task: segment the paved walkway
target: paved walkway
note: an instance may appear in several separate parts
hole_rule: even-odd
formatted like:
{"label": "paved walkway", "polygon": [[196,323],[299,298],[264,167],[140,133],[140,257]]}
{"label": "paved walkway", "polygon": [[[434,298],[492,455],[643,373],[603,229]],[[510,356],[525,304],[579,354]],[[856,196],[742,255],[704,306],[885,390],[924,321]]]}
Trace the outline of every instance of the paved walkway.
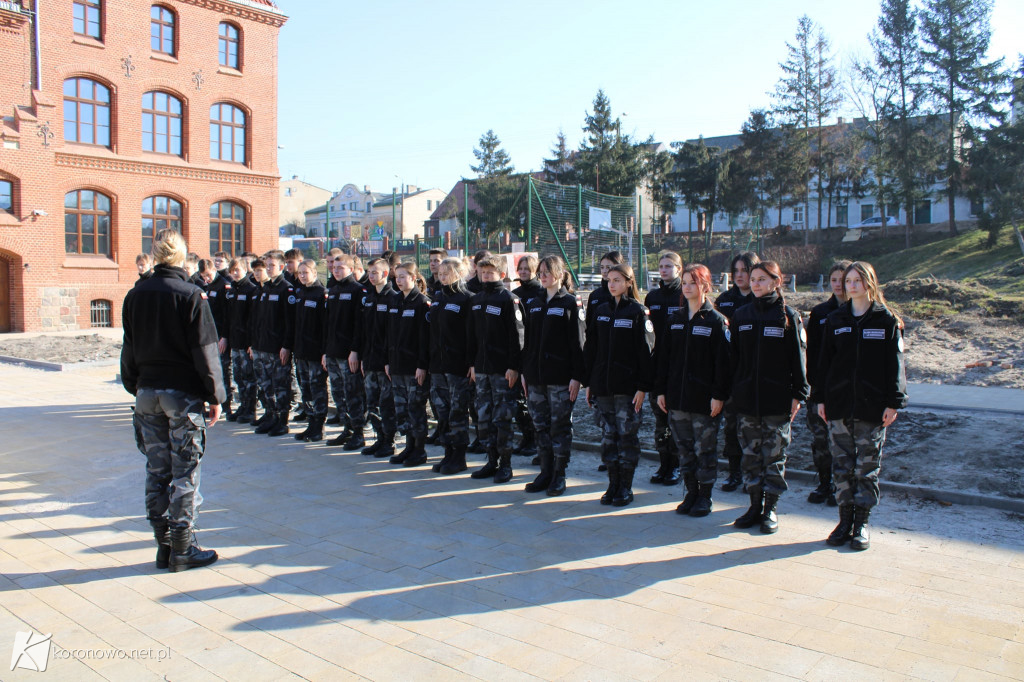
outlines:
{"label": "paved walkway", "polygon": [[0,523],[0,664],[19,630],[52,635],[53,648],[46,674],[3,668],[3,680],[181,679],[522,679],[572,680],[791,679],[1024,679],[1024,542],[1021,518],[989,509],[939,505],[887,497],[877,512],[872,550],[862,553],[828,548],[822,541],[834,524],[834,511],[808,505],[800,484],[782,500],[781,531],[773,537],[733,529],[729,524],[746,505],[743,495],[716,493],[715,512],[702,520],[674,515],[680,489],[638,483],[636,503],[617,511],[597,504],[604,487],[591,454],[574,458],[569,490],[563,498],[530,497],[521,491],[533,468],[521,466],[513,483],[501,486],[406,469],[285,439],[258,437],[227,423],[213,427],[204,468],[201,542],[220,551],[222,559],[211,567],[174,575],[154,568],[152,538],[142,515],[143,464],[133,444],[127,395],[112,381],[113,367],[56,374],[16,367],[0,367]]}

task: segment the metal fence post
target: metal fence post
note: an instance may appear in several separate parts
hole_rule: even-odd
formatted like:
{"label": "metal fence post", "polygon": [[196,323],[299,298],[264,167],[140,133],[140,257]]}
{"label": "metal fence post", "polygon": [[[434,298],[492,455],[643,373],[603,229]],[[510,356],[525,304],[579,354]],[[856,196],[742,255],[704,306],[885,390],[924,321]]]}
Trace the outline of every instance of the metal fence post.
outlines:
{"label": "metal fence post", "polygon": [[464,188],[464,245],[465,255],[469,256],[469,223],[468,216],[469,212],[468,199],[468,183],[464,178],[463,182]]}
{"label": "metal fence post", "polygon": [[526,247],[526,251],[532,251],[533,242],[532,219],[532,197],[535,190],[532,176],[528,176],[527,204]]}
{"label": "metal fence post", "polygon": [[582,184],[577,184],[577,193],[577,272],[582,272],[583,245],[582,210]]}

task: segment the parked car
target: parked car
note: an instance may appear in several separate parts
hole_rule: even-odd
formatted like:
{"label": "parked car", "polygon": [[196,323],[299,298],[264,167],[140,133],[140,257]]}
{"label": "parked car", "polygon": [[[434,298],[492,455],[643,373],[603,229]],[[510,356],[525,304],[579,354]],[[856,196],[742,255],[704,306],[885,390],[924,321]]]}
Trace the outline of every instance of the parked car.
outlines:
{"label": "parked car", "polygon": [[[852,228],[860,228],[881,227],[883,224],[881,216],[874,216],[863,220],[857,224],[850,226]],[[897,226],[901,224],[897,218],[893,216],[886,216],[885,221],[885,226]]]}

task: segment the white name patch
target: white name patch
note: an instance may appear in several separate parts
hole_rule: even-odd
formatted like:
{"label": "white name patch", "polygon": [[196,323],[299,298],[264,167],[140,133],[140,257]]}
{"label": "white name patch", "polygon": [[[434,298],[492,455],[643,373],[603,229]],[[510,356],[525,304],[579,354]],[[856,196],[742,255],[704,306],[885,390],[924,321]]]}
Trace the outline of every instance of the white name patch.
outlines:
{"label": "white name patch", "polygon": [[611,318],[607,316],[598,316],[597,319],[598,322],[605,322],[610,321]]}
{"label": "white name patch", "polygon": [[539,312],[543,309],[541,307],[535,307],[537,308],[532,308],[528,311],[532,314],[533,313]]}
{"label": "white name patch", "polygon": [[718,303],[719,307],[730,307],[734,305],[734,303],[730,301],[725,301],[727,302],[720,302]]}
{"label": "white name patch", "polygon": [[769,337],[781,338],[784,337],[784,328],[780,327],[764,327],[764,336]]}
{"label": "white name patch", "polygon": [[670,315],[674,313],[680,309],[679,307],[668,307],[667,310],[667,314]]}
{"label": "white name patch", "polygon": [[823,325],[827,323],[827,318],[822,318],[819,322],[820,325]]}
{"label": "white name patch", "polygon": [[753,326],[749,324],[745,324],[747,325],[743,325],[739,326],[738,331],[742,332],[752,330]]}
{"label": "white name patch", "polygon": [[351,300],[352,298],[352,294],[350,293],[343,293],[338,295],[338,300]]}
{"label": "white name patch", "polygon": [[461,311],[461,306],[453,303],[449,303],[445,305],[445,310],[457,313]]}
{"label": "white name patch", "polygon": [[884,329],[863,329],[863,338],[866,339],[884,340],[886,337]]}
{"label": "white name patch", "polygon": [[477,311],[475,310],[479,310],[483,307],[482,306],[481,304],[477,304],[473,306],[472,305],[472,310]]}
{"label": "white name patch", "polygon": [[549,308],[546,315],[563,316],[565,311],[561,308],[556,307],[552,308]]}
{"label": "white name patch", "polygon": [[614,322],[614,327],[619,328],[633,328],[633,320],[629,319],[616,319]]}
{"label": "white name patch", "polygon": [[650,308],[650,310],[660,310],[661,306],[659,305],[651,305]]}
{"label": "white name patch", "polygon": [[278,294],[272,294],[268,295],[268,300],[271,301],[278,301],[280,297],[279,296]]}
{"label": "white name patch", "polygon": [[694,326],[692,330],[692,334],[697,335],[709,337],[713,331],[710,327],[702,326]]}
{"label": "white name patch", "polygon": [[687,327],[686,326],[685,324],[672,324],[670,327],[671,330],[683,330]]}
{"label": "white name patch", "polygon": [[376,308],[378,312],[386,312],[388,309],[387,304],[377,304]]}
{"label": "white name patch", "polygon": [[305,306],[315,308],[317,305],[317,301],[315,300],[306,300],[304,303]]}
{"label": "white name patch", "polygon": [[499,315],[501,314],[501,308],[497,306],[488,305],[486,308],[486,314]]}
{"label": "white name patch", "polygon": [[247,295],[243,294],[239,294],[237,297],[237,300],[242,301],[248,300],[247,299]]}
{"label": "white name patch", "polygon": [[848,327],[843,327],[835,329],[834,334],[838,335],[846,333],[850,333],[852,331],[851,327],[847,326]]}
{"label": "white name patch", "polygon": [[414,317],[416,312],[415,309],[407,309],[402,312],[402,316],[405,317]]}

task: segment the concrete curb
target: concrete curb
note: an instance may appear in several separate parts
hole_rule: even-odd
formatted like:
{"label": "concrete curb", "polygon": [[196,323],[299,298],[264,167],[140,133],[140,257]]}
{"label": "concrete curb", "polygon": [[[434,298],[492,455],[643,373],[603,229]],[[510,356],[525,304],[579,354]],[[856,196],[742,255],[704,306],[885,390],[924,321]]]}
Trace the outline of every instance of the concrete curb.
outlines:
{"label": "concrete curb", "polygon": [[[882,481],[880,486],[883,491],[898,493],[925,500],[942,502],[961,505],[980,506],[1006,511],[1024,513],[1024,499],[1017,499],[998,496],[956,491],[951,491],[904,483]],[[790,469],[786,468],[786,479],[810,483],[816,481],[816,473],[811,471]],[[574,441],[572,448],[589,452],[600,452],[601,446],[597,443]],[[641,455],[644,459],[657,462],[660,458],[655,450],[641,449]],[[720,465],[728,465],[727,460],[719,460]]]}
{"label": "concrete curb", "polygon": [[57,363],[45,361],[27,359],[0,355],[0,363],[9,364],[22,365],[27,367],[49,371],[69,371],[77,369],[85,369],[98,367],[118,365],[120,361],[116,358],[111,358],[93,361],[70,363]]}

